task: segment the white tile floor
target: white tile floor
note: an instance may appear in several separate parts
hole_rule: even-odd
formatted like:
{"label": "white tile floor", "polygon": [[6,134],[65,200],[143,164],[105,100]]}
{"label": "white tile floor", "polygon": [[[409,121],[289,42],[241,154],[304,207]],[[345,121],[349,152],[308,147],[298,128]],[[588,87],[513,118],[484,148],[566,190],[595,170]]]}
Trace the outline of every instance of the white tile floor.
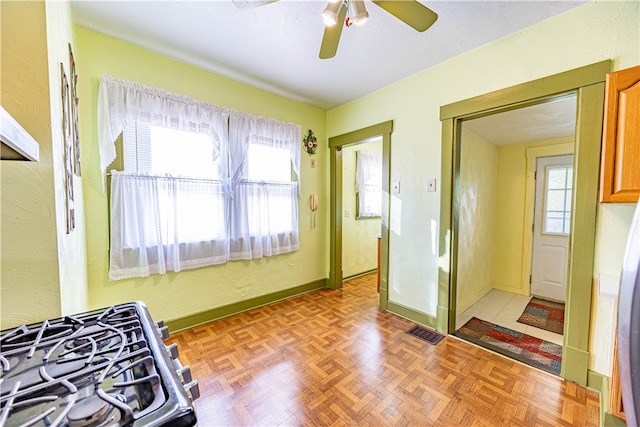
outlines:
{"label": "white tile floor", "polygon": [[563,345],[563,336],[559,334],[554,333],[517,322],[524,310],[531,297],[511,293],[493,289],[469,308],[457,316],[456,323],[456,329],[461,327],[469,320],[474,317],[508,328],[557,344]]}

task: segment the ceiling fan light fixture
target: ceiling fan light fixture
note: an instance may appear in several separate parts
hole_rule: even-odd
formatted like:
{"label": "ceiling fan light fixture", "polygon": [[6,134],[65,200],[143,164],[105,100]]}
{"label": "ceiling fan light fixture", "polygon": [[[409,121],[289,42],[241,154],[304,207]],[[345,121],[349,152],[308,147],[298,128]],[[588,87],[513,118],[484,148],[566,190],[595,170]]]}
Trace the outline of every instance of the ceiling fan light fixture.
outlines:
{"label": "ceiling fan light fixture", "polygon": [[336,24],[338,19],[338,12],[342,6],[343,2],[339,1],[330,1],[327,5],[322,14],[323,20],[326,26],[332,26]]}
{"label": "ceiling fan light fixture", "polygon": [[354,15],[353,22],[357,25],[363,25],[367,20],[369,16],[368,12],[367,12],[364,4],[364,0],[350,0],[353,5]]}

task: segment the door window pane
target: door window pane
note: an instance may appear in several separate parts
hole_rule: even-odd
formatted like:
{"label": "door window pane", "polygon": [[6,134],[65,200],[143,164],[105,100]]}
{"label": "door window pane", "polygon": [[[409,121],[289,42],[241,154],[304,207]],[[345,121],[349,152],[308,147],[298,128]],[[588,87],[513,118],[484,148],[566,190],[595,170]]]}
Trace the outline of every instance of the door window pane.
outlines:
{"label": "door window pane", "polygon": [[556,234],[569,234],[571,213],[572,183],[572,166],[548,166],[546,169],[544,223],[544,232]]}

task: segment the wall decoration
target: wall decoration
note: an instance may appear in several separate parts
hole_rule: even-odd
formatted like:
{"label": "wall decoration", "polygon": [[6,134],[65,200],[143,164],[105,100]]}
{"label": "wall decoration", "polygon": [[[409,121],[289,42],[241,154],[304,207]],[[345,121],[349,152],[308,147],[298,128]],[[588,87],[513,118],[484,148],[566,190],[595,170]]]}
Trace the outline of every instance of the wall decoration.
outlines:
{"label": "wall decoration", "polygon": [[66,73],[65,74],[64,65],[60,63],[61,80],[62,122],[64,171],[65,196],[66,214],[66,230],[67,234],[74,230],[75,226],[74,191],[73,186],[74,154],[72,138],[70,110],[70,89]]}
{"label": "wall decoration", "polygon": [[303,145],[305,150],[309,155],[313,155],[316,154],[317,144],[317,140],[312,130],[308,129],[308,133],[303,139]]}
{"label": "wall decoration", "polygon": [[70,111],[71,115],[71,128],[73,145],[74,159],[74,172],[77,176],[81,176],[81,168],[80,145],[78,121],[78,107],[77,86],[77,81],[78,77],[76,73],[76,69],[74,57],[71,45],[69,42],[70,72],[70,103],[71,107]]}

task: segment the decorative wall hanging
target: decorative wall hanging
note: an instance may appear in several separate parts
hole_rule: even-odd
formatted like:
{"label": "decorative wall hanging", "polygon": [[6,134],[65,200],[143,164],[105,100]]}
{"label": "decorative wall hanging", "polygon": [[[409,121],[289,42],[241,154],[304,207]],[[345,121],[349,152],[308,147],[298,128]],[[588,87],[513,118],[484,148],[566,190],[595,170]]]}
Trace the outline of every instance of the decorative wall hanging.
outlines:
{"label": "decorative wall hanging", "polygon": [[73,180],[74,159],[71,127],[70,108],[70,90],[67,76],[64,69],[64,65],[60,62],[61,82],[61,97],[62,103],[61,107],[62,115],[62,121],[64,172],[65,195],[66,213],[66,230],[67,234],[74,230],[75,226],[74,197]]}
{"label": "decorative wall hanging", "polygon": [[78,108],[77,85],[77,77],[74,56],[72,50],[71,44],[69,44],[70,69],[70,83],[71,127],[74,156],[74,172],[77,176],[81,176],[81,168],[80,145],[78,121]]}
{"label": "decorative wall hanging", "polygon": [[317,140],[312,130],[308,129],[308,133],[303,139],[303,143],[305,151],[310,155],[312,155],[316,154],[317,146]]}

